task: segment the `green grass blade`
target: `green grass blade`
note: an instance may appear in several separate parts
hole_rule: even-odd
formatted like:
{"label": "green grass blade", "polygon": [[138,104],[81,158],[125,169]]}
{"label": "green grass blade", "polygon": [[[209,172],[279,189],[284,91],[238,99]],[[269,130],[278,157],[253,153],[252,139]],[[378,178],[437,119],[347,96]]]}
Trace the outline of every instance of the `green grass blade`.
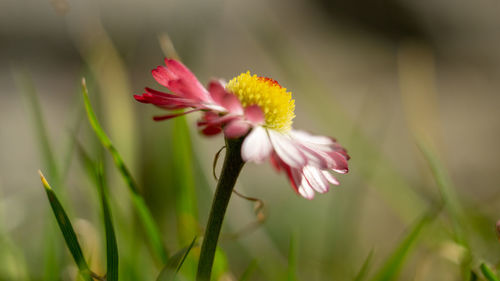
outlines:
{"label": "green grass blade", "polygon": [[354,279],[354,281],[360,281],[364,280],[367,274],[372,262],[374,252],[373,249],[372,249],[368,255],[359,271]]}
{"label": "green grass blade", "polygon": [[485,263],[482,263],[480,266],[481,271],[486,279],[489,281],[500,281],[498,277],[495,274],[492,269],[488,267]]}
{"label": "green grass blade", "polygon": [[146,235],[147,235],[156,258],[164,264],[167,260],[168,255],[162,241],[158,226],[156,224],[149,209],[146,204],[143,198],[139,193],[137,186],[131,174],[122,159],[120,155],[100,125],[91,106],[88,96],[88,92],[84,78],[82,81],[82,91],[84,99],[84,103],[88,118],[91,125],[98,138],[102,144],[110,153],[116,166],[130,190],[133,204],[137,211],[140,220],[144,226]]}
{"label": "green grass blade", "polygon": [[468,278],[468,281],[478,281],[479,279],[477,275],[474,271],[471,271],[470,274],[470,278]]}
{"label": "green grass blade", "polygon": [[[198,235],[198,228],[199,224],[198,219],[197,198],[196,196],[193,169],[193,158],[189,129],[185,116],[181,116],[173,119],[172,141],[172,161],[176,164],[172,166],[172,171],[175,189],[177,221],[178,229],[178,234],[181,245],[184,245],[191,241],[191,237]],[[180,57],[177,53],[171,39],[167,33],[162,33],[157,37],[165,57],[172,58],[181,61]]]}
{"label": "green grass blade", "polygon": [[296,276],[297,271],[298,255],[298,247],[297,234],[293,233],[291,237],[289,245],[288,262],[287,278],[286,280],[290,281],[294,281],[298,280]]}
{"label": "green grass blade", "polygon": [[[35,86],[28,72],[24,71],[18,71],[14,70],[13,75],[20,93],[24,96],[29,108],[34,126],[36,139],[38,140],[39,150],[41,153],[42,164],[45,168],[50,178],[54,179],[57,187],[60,181],[57,164],[50,144],[49,135],[47,131],[45,120]],[[43,243],[44,247],[43,254],[44,271],[43,275],[45,280],[53,280],[57,278],[61,270],[61,265],[58,256],[61,247],[52,241],[56,231],[56,227],[51,220],[44,229],[43,238]]]}
{"label": "green grass blade", "polygon": [[105,188],[105,184],[102,165],[99,165],[97,169],[97,176],[99,180],[99,194],[101,198],[102,209],[104,222],[105,226],[106,246],[107,271],[106,278],[107,281],[118,281],[118,262],[119,264],[118,250],[116,238],[111,216],[111,212],[108,198],[107,191]]}
{"label": "green grass blade", "polygon": [[434,216],[433,214],[431,215],[427,214],[422,217],[413,227],[412,229],[403,241],[399,245],[390,257],[386,261],[382,267],[375,276],[372,280],[375,281],[385,281],[398,280],[398,275],[401,270],[404,263],[405,259],[411,251],[412,247],[416,242],[419,235],[424,228],[431,220]]}
{"label": "green grass blade", "polygon": [[57,198],[55,193],[41,172],[39,170],[39,174],[47,195],[52,209],[55,217],[65,240],[66,244],[72,255],[74,260],[78,267],[80,273],[85,280],[92,281],[89,268],[83,256],[83,254],[77,238],[71,223],[64,209]]}
{"label": "green grass blade", "polygon": [[50,143],[49,136],[45,123],[45,119],[43,115],[39,99],[33,82],[27,72],[14,72],[14,77],[20,91],[25,97],[29,105],[30,111],[32,115],[32,118],[36,132],[36,137],[40,146],[41,155],[47,170],[49,177],[59,180],[58,168],[56,162]]}
{"label": "green grass blade", "polygon": [[96,186],[99,186],[99,179],[96,173],[95,163],[94,162],[87,151],[85,149],[82,144],[78,141],[76,137],[74,137],[75,144],[81,163],[84,167],[86,172],[89,176],[90,178]]}
{"label": "green grass blade", "polygon": [[247,281],[256,269],[258,264],[256,259],[253,259],[245,270],[241,276],[238,280],[239,281]]}
{"label": "green grass blade", "polygon": [[162,270],[156,280],[159,281],[169,281],[176,280],[176,276],[183,264],[190,251],[195,244],[197,237],[195,237],[189,246],[180,250],[169,258],[167,262]]}
{"label": "green grass blade", "polygon": [[457,242],[467,247],[468,244],[466,240],[465,232],[462,226],[463,220],[462,209],[457,195],[454,189],[450,178],[442,164],[436,155],[427,144],[422,141],[417,141],[418,146],[425,158],[429,166],[434,177],[442,197],[444,203],[444,207],[450,216],[455,234]]}
{"label": "green grass blade", "polygon": [[19,245],[12,240],[10,236],[12,235],[3,227],[9,218],[5,214],[2,199],[5,198],[3,192],[3,187],[0,181],[0,249],[2,249],[0,252],[0,279],[25,281],[30,280],[29,275],[29,270],[26,261],[25,252],[20,248],[24,245]]}
{"label": "green grass blade", "polygon": [[172,152],[173,170],[174,183],[176,195],[175,205],[177,216],[178,234],[181,245],[185,245],[190,241],[192,237],[198,235],[198,216],[197,201],[193,171],[191,143],[186,117],[175,118],[172,135],[173,140],[172,147]]}

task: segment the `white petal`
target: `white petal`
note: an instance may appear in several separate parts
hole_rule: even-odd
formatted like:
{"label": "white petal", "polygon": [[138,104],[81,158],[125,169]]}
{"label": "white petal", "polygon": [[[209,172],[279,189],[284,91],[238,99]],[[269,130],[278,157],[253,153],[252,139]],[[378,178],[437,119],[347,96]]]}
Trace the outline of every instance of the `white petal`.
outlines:
{"label": "white petal", "polygon": [[274,149],[281,160],[291,167],[295,168],[299,168],[303,167],[306,163],[306,159],[302,152],[299,149],[292,139],[287,135],[278,132],[274,130],[268,130],[270,139]]}
{"label": "white petal", "polygon": [[253,161],[251,162],[261,163],[264,159],[268,157],[272,150],[272,146],[266,131],[263,127],[258,126],[253,128],[249,135],[245,139],[242,145],[241,155],[244,161]]}
{"label": "white petal", "polygon": [[323,175],[321,170],[315,167],[308,165],[304,167],[303,172],[304,177],[310,185],[314,190],[320,193],[326,193],[329,189],[329,184],[327,180]]}
{"label": "white petal", "polygon": [[303,197],[310,200],[314,198],[314,191],[305,178],[303,176],[302,181],[302,182],[298,189],[299,194]]}
{"label": "white petal", "polygon": [[331,166],[335,163],[329,154],[333,151],[332,145],[335,143],[331,138],[323,136],[318,136],[312,135],[303,131],[291,130],[290,134],[297,146],[307,159],[307,163],[323,169]]}
{"label": "white petal", "polygon": [[294,130],[290,130],[290,134],[293,138],[298,140],[302,142],[306,142],[311,144],[329,146],[335,143],[334,142],[331,138],[325,136],[313,135],[304,131]]}
{"label": "white petal", "polygon": [[322,172],[324,176],[328,181],[329,182],[334,185],[339,185],[340,183],[338,181],[330,172],[323,170]]}
{"label": "white petal", "polygon": [[299,146],[298,146],[300,150],[307,159],[307,163],[308,165],[312,165],[319,168],[323,168],[328,167],[331,161],[329,158],[328,154],[323,152],[323,151],[299,144]]}

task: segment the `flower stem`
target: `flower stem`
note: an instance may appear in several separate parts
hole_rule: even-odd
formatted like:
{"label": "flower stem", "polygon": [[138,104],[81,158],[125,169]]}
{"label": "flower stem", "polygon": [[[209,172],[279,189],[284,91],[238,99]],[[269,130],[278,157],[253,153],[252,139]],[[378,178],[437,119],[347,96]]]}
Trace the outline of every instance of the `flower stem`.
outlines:
{"label": "flower stem", "polygon": [[209,281],[210,277],[216,248],[222,224],[229,201],[235,184],[239,174],[244,164],[244,162],[241,157],[241,147],[243,138],[238,139],[226,139],[226,153],[222,170],[216,189],[202,245],[197,274],[197,281]]}

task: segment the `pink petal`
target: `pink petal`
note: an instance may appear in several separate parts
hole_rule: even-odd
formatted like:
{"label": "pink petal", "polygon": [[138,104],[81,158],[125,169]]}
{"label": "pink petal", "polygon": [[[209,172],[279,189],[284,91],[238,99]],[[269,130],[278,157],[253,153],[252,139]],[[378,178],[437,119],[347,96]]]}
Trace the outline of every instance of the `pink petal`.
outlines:
{"label": "pink petal", "polygon": [[331,169],[339,173],[340,173],[344,174],[348,172],[348,165],[347,160],[341,153],[334,151],[327,154],[334,160],[334,161],[330,167]]}
{"label": "pink petal", "polygon": [[302,179],[302,176],[299,170],[298,169],[294,169],[283,163],[281,163],[281,164],[287,175],[289,179],[289,181],[292,187],[295,191],[296,193],[300,194],[299,191],[299,187],[301,183]]}
{"label": "pink petal", "polygon": [[224,97],[227,93],[224,88],[224,87],[220,81],[216,80],[211,80],[208,86],[208,90],[212,98],[216,104],[222,105],[222,102]]}
{"label": "pink petal", "polygon": [[280,164],[280,162],[278,156],[274,153],[273,153],[270,158],[270,161],[273,167],[274,167],[277,172],[280,172],[282,168]]}
{"label": "pink petal", "polygon": [[161,85],[168,88],[169,86],[169,82],[175,79],[178,79],[178,76],[176,75],[165,66],[158,66],[157,68],[152,70],[152,74],[155,80]]}
{"label": "pink petal", "polygon": [[175,72],[176,76],[186,81],[188,84],[192,84],[198,86],[199,88],[203,88],[203,86],[201,85],[196,77],[185,65],[178,61],[174,59],[170,59],[166,58],[165,63],[168,69],[170,69],[174,74]]}
{"label": "pink petal", "polygon": [[201,105],[191,100],[183,98],[176,95],[165,93],[148,88],[145,88],[146,92],[141,95],[134,95],[134,98],[138,101],[144,103],[149,103],[165,109],[178,109],[190,107],[198,107]]}
{"label": "pink petal", "polygon": [[[204,119],[198,122],[198,126],[216,125],[221,126],[222,126],[236,119],[240,119],[242,117],[229,114],[223,116],[219,116],[219,115],[215,113],[208,119],[204,118]],[[215,115],[215,117],[212,116]]]}
{"label": "pink petal", "polygon": [[246,119],[252,123],[252,124],[259,125],[264,123],[265,117],[263,112],[261,108],[257,105],[250,105],[252,106],[247,106],[244,111]]}
{"label": "pink petal", "polygon": [[211,102],[212,100],[209,94],[190,70],[178,61],[171,59],[165,59],[166,66],[159,66],[152,71],[153,76],[158,83],[168,88],[169,90],[178,95],[185,98],[193,99],[200,102]]}
{"label": "pink petal", "polygon": [[224,129],[224,133],[226,137],[231,138],[238,138],[246,134],[250,128],[250,126],[247,122],[237,119],[233,121],[232,121],[225,126]]}
{"label": "pink petal", "polygon": [[350,160],[350,156],[348,155],[347,150],[338,144],[336,143],[334,146],[334,150],[342,155],[347,159],[345,160]]}
{"label": "pink petal", "polygon": [[344,148],[334,141],[334,139],[328,137],[312,135],[303,131],[292,130],[290,134],[296,143],[297,142],[301,150],[305,155],[308,161],[308,163],[322,169],[332,169],[337,172],[342,173],[348,173],[348,165],[347,161],[349,158]]}
{"label": "pink petal", "polygon": [[243,108],[239,100],[235,95],[231,94],[226,94],[223,98],[221,104],[224,108],[226,108],[228,112],[239,115],[244,113],[243,112]]}
{"label": "pink petal", "polygon": [[207,126],[200,132],[206,136],[213,136],[219,134],[221,131],[222,133],[222,128],[219,126]]}
{"label": "pink petal", "polygon": [[249,135],[245,137],[242,146],[241,155],[243,160],[247,162],[250,161],[260,163],[266,158],[267,158],[272,151],[272,146],[266,131],[267,130],[259,126],[258,126],[253,128]]}
{"label": "pink petal", "polygon": [[168,88],[169,90],[178,95],[187,98],[195,100],[199,102],[212,102],[212,101],[208,93],[199,83],[195,84],[190,84],[190,82],[184,79],[173,80],[169,81]]}
{"label": "pink petal", "polygon": [[192,110],[183,112],[175,114],[171,114],[159,116],[154,116],[153,119],[155,121],[161,121],[170,119],[184,115],[197,111],[199,111],[199,109],[194,109]]}
{"label": "pink petal", "polygon": [[321,168],[328,168],[330,163],[332,162],[330,156],[326,153],[319,149],[314,149],[299,143],[299,147],[305,156],[307,160],[307,163],[316,167]]}
{"label": "pink petal", "polygon": [[274,130],[268,130],[270,139],[273,147],[279,157],[282,161],[288,165],[293,168],[302,168],[306,163],[306,159],[304,155],[298,148],[294,142],[288,136],[278,132]]}

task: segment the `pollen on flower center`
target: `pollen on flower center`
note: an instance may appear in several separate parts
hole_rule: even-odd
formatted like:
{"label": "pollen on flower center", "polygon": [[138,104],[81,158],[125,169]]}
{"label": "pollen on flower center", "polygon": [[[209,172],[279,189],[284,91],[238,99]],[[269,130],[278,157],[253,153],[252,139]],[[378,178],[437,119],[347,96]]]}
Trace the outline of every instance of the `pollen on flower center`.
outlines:
{"label": "pollen on flower center", "polygon": [[265,117],[265,127],[283,132],[291,130],[292,121],[295,116],[294,112],[295,106],[294,100],[292,99],[291,92],[287,92],[286,88],[281,87],[278,82],[270,78],[264,77],[259,77],[256,75],[252,75],[247,71],[229,81],[226,86],[226,90],[236,95],[244,107],[254,105],[258,105],[264,113]]}

